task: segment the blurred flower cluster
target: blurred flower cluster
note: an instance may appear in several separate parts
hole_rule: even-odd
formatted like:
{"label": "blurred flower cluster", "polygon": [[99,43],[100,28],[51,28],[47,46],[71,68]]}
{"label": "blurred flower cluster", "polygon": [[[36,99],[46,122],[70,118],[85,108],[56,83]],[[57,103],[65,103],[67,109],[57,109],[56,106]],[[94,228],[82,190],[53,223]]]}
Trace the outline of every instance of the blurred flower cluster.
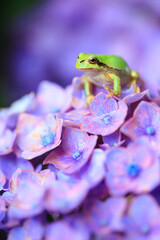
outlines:
{"label": "blurred flower cluster", "polygon": [[10,93],[8,97],[15,99],[30,91],[36,90],[38,83],[44,79],[52,80],[60,83],[65,87],[78,72],[72,68],[78,55],[81,52],[100,54],[114,54],[123,57],[132,68],[137,70],[145,80],[152,91],[156,94],[160,88],[160,70],[159,66],[160,44],[160,5],[159,0],[98,0],[67,0],[66,4],[61,0],[47,0],[45,1],[39,1],[38,5],[17,19],[8,31],[8,40],[10,43],[7,54],[6,65],[6,75],[10,72],[10,84],[5,88],[10,88]]}
{"label": "blurred flower cluster", "polygon": [[41,82],[36,93],[31,93],[14,102],[9,108],[1,109],[0,115],[0,229],[6,232],[9,240],[90,240],[94,239],[101,240],[141,239],[156,240],[160,239],[160,162],[159,158],[160,150],[160,99],[152,99],[148,90],[143,90],[139,93],[134,93],[132,87],[122,90],[121,97],[107,97],[108,92],[103,88],[94,87],[95,96],[88,108],[86,104],[86,98],[82,78],[76,77],[71,84],[64,89],[57,84],[46,81]]}

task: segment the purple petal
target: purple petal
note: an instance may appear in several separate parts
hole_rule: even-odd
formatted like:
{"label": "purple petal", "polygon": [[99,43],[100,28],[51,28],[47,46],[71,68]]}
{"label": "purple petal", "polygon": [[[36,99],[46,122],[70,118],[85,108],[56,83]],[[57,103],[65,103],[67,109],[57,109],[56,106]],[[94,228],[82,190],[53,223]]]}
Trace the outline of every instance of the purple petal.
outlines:
{"label": "purple petal", "polygon": [[22,227],[16,227],[12,229],[11,228],[11,232],[10,230],[8,237],[8,240],[26,240],[27,238],[27,231]]}
{"label": "purple petal", "polygon": [[74,128],[65,128],[62,138],[62,146],[55,150],[50,153],[44,161],[44,164],[50,163],[54,164],[56,168],[61,169],[66,173],[70,174],[80,169],[88,160],[96,144],[97,140],[97,136],[90,136],[86,133],[78,129]]}
{"label": "purple petal", "polygon": [[36,112],[40,114],[55,113],[59,112],[63,112],[69,109],[71,105],[71,93],[69,93],[69,89],[67,88],[66,90],[62,88],[62,87],[55,83],[47,81],[42,81],[39,86],[38,89],[36,97]]}
{"label": "purple petal", "polygon": [[75,127],[79,128],[80,126],[81,121],[82,123],[83,116],[85,116],[89,114],[89,110],[87,109],[80,109],[76,110],[73,110],[66,113],[60,114],[58,116],[63,119],[63,126],[66,127]]}
{"label": "purple petal", "polygon": [[83,212],[87,226],[95,233],[97,232],[100,233],[106,234],[114,230],[119,231],[123,229],[122,219],[121,218],[123,215],[126,208],[126,199],[122,198],[110,198],[104,201],[92,200],[90,200],[86,201]]}
{"label": "purple petal", "polygon": [[40,218],[29,218],[31,219],[27,219],[24,223],[23,226],[26,231],[27,231],[28,237],[32,240],[32,239],[35,240],[41,240],[43,237],[44,230],[44,226],[41,221]]}
{"label": "purple petal", "polygon": [[125,96],[123,99],[124,102],[129,105],[130,104],[131,104],[140,100],[146,95],[148,94],[149,90],[145,90],[145,91],[138,93],[134,93],[130,95]]}
{"label": "purple petal", "polygon": [[104,168],[104,164],[105,158],[106,157],[105,152],[100,149],[95,149],[92,154],[91,157],[91,158],[88,162],[81,170],[79,174],[81,175],[81,178],[86,179],[93,189],[93,187],[94,187],[103,180],[105,172]]}
{"label": "purple petal", "polygon": [[27,160],[20,158],[16,158],[16,156],[11,154],[4,157],[1,157],[0,162],[0,167],[2,171],[8,180],[10,180],[13,174],[17,169],[18,168],[25,170],[34,170],[33,166],[32,166],[31,162],[30,162]]}
{"label": "purple petal", "polygon": [[60,144],[61,140],[60,140],[62,128],[62,119],[55,118],[53,114],[48,114],[45,118],[40,121],[40,123],[27,134],[25,135],[21,134],[17,140],[17,144],[20,149],[21,149],[22,153],[22,157],[26,159],[31,159],[40,155],[52,149],[57,147]]}
{"label": "purple petal", "polygon": [[[122,124],[127,114],[127,106],[123,101],[119,101],[117,105],[118,107],[117,111],[113,112],[115,113],[112,112],[112,116],[108,115],[108,117],[106,115],[98,116],[95,117],[90,115],[84,117],[81,124],[81,129],[87,132],[104,136],[109,135],[116,131]],[[107,117],[107,119],[105,118]]]}
{"label": "purple petal", "polygon": [[[151,195],[147,194],[149,195],[142,195],[138,197],[133,199],[130,206],[128,214],[129,218],[131,218],[132,219],[134,224],[138,229],[139,234],[145,235],[145,234],[144,230],[149,232],[152,234],[153,231],[154,233],[154,228],[157,229],[160,227],[160,209],[157,203],[154,198]],[[133,230],[129,228],[127,228],[127,232],[132,232]]]}
{"label": "purple petal", "polygon": [[0,169],[0,192],[2,190],[4,185],[5,185],[6,181],[6,178],[2,171]]}
{"label": "purple petal", "polygon": [[90,105],[90,111],[93,116],[100,116],[104,114],[107,115],[105,114],[109,113],[113,111],[115,111],[119,108],[118,107],[116,100],[113,98],[108,98],[107,99],[106,94],[103,93],[99,93],[99,94],[95,96],[95,97],[92,101]]}
{"label": "purple petal", "polygon": [[72,106],[76,109],[80,109],[85,107],[86,105],[86,97],[84,89],[84,85],[82,81],[82,78],[77,77],[73,79],[72,84],[73,88],[72,97]]}
{"label": "purple petal", "polygon": [[[76,229],[73,224],[73,226],[69,225],[68,222],[64,221],[65,220],[61,220],[47,226],[46,228],[45,235],[45,240],[53,240],[53,236],[54,236],[54,240],[61,240],[59,239],[68,240],[81,240],[88,239],[88,236],[85,231],[82,231],[82,229]],[[87,239],[86,237],[87,235]]]}
{"label": "purple petal", "polygon": [[5,155],[11,152],[12,152],[12,147],[14,143],[16,135],[15,134],[15,133],[8,129],[5,129],[3,134],[0,137],[0,155]]}
{"label": "purple petal", "polygon": [[44,203],[47,210],[52,211],[54,211],[62,213],[67,213],[71,211],[75,208],[79,206],[86,196],[88,192],[89,188],[88,184],[85,180],[72,184],[68,184],[67,182],[61,181],[55,181],[53,185],[49,188],[48,189],[45,195]]}

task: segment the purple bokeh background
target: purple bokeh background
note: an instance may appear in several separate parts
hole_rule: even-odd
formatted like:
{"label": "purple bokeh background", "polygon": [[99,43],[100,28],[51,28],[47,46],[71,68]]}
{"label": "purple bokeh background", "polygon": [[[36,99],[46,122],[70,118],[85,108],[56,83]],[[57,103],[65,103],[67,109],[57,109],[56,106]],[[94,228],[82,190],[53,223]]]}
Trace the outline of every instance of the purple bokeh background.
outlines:
{"label": "purple bokeh background", "polygon": [[94,0],[69,0],[65,1],[61,0],[48,0],[38,4],[17,18],[7,30],[7,33],[10,44],[7,55],[6,62],[6,73],[8,81],[7,94],[11,101],[22,96],[24,94],[36,89],[40,81],[44,80],[48,80],[56,82],[64,86],[71,83],[72,79],[75,75],[82,75],[75,68],[75,62],[77,57],[80,52],[104,54],[114,54],[122,56],[128,63],[130,67],[138,71],[142,77],[147,83],[149,88],[158,90],[160,81],[159,54],[160,56],[160,2],[156,0],[151,1],[147,0],[102,0],[98,1]]}

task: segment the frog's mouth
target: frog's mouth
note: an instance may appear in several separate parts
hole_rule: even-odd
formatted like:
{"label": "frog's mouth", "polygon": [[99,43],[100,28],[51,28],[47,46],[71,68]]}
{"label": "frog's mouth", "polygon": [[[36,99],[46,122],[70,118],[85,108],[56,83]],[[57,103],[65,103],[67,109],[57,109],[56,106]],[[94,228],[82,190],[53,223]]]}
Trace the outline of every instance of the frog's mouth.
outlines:
{"label": "frog's mouth", "polygon": [[76,68],[79,70],[83,71],[84,73],[88,72],[89,73],[93,72],[94,73],[95,72],[96,74],[99,70],[100,72],[100,69],[86,68]]}

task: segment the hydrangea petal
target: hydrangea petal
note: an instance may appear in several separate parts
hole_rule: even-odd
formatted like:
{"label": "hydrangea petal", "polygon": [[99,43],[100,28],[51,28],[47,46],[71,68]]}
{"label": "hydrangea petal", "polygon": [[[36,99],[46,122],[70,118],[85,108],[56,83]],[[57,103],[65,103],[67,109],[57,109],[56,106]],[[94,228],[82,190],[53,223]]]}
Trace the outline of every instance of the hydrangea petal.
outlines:
{"label": "hydrangea petal", "polygon": [[61,147],[51,152],[44,161],[44,164],[50,163],[54,164],[56,168],[61,169],[63,169],[64,172],[69,174],[73,173],[81,168],[88,160],[96,144],[97,140],[97,136],[88,136],[88,134],[78,129],[74,128],[66,128],[63,133],[62,139],[62,143]]}
{"label": "hydrangea petal", "polygon": [[22,227],[18,227],[11,229],[11,231],[10,231],[8,236],[8,240],[27,240],[28,236],[27,238],[27,233],[25,229]]}
{"label": "hydrangea petal", "polygon": [[70,226],[67,221],[62,220],[51,224],[46,227],[45,236],[45,240],[53,240],[53,236],[54,236],[54,240],[61,240],[59,239],[68,240],[88,240],[88,236],[89,238],[88,234],[86,239],[86,232],[82,231],[82,229],[77,229],[73,226]]}
{"label": "hydrangea petal", "polygon": [[77,110],[72,110],[66,113],[59,114],[58,117],[62,118],[63,120],[63,126],[66,127],[75,127],[79,128],[80,126],[80,124],[82,121],[83,116],[85,116],[89,114],[90,113],[88,109],[79,109]]}
{"label": "hydrangea petal", "polygon": [[95,97],[92,101],[90,105],[90,111],[93,116],[100,116],[104,114],[110,113],[111,111],[115,111],[119,108],[118,107],[116,100],[113,98],[108,98],[107,99],[106,94],[102,93],[100,93],[95,96]]}
{"label": "hydrangea petal", "polygon": [[12,148],[16,137],[15,132],[13,132],[10,130],[9,129],[5,129],[3,134],[0,137],[0,155],[5,155],[11,152],[12,152],[13,149]]}
{"label": "hydrangea petal", "polygon": [[42,81],[39,86],[37,91],[35,105],[36,103],[36,109],[35,111],[40,114],[55,113],[59,112],[63,112],[69,109],[71,105],[71,91],[68,89],[70,88],[64,89],[62,87],[55,83],[47,81]]}
{"label": "hydrangea petal", "polygon": [[17,140],[17,144],[20,149],[21,149],[22,153],[22,157],[26,159],[31,159],[40,155],[52,149],[57,147],[60,144],[61,140],[60,141],[63,120],[61,119],[55,118],[53,114],[47,114],[45,118],[40,121],[38,125],[27,134],[25,135],[22,134]]}
{"label": "hydrangea petal", "polygon": [[89,185],[88,185],[87,181],[83,180],[74,184],[68,184],[67,182],[61,181],[55,181],[53,185],[49,188],[48,189],[45,195],[44,203],[47,210],[61,213],[67,213],[71,211],[80,205],[81,202],[83,201],[87,194],[89,189]]}
{"label": "hydrangea petal", "polygon": [[120,231],[123,229],[123,225],[121,217],[122,217],[124,212],[126,208],[126,199],[124,198],[110,198],[104,201],[92,200],[85,201],[84,208],[83,212],[87,226],[89,226],[90,230],[96,233],[96,232],[106,234],[112,231]]}
{"label": "hydrangea petal", "polygon": [[135,139],[141,136],[145,135],[153,139],[157,137],[159,137],[160,128],[159,124],[160,116],[160,111],[156,106],[151,103],[146,102],[142,101],[135,110],[132,118],[131,118],[123,125],[121,129],[122,133],[123,133],[128,136],[132,139]]}
{"label": "hydrangea petal", "polygon": [[127,114],[127,106],[123,101],[119,101],[117,105],[118,107],[117,111],[109,113],[109,115],[104,114],[104,115],[93,117],[95,116],[89,115],[84,117],[81,124],[81,129],[89,133],[96,134],[104,136],[111,134],[117,130],[123,123]]}
{"label": "hydrangea petal", "polygon": [[13,174],[17,169],[18,168],[25,170],[31,170],[33,171],[34,169],[32,163],[22,158],[16,158],[16,156],[12,154],[10,154],[8,155],[0,158],[0,168],[8,180],[10,180]]}
{"label": "hydrangea petal", "polygon": [[124,102],[129,105],[130,104],[134,103],[144,98],[145,95],[146,97],[149,91],[148,89],[139,93],[134,93],[130,95],[125,96],[123,99]]}

